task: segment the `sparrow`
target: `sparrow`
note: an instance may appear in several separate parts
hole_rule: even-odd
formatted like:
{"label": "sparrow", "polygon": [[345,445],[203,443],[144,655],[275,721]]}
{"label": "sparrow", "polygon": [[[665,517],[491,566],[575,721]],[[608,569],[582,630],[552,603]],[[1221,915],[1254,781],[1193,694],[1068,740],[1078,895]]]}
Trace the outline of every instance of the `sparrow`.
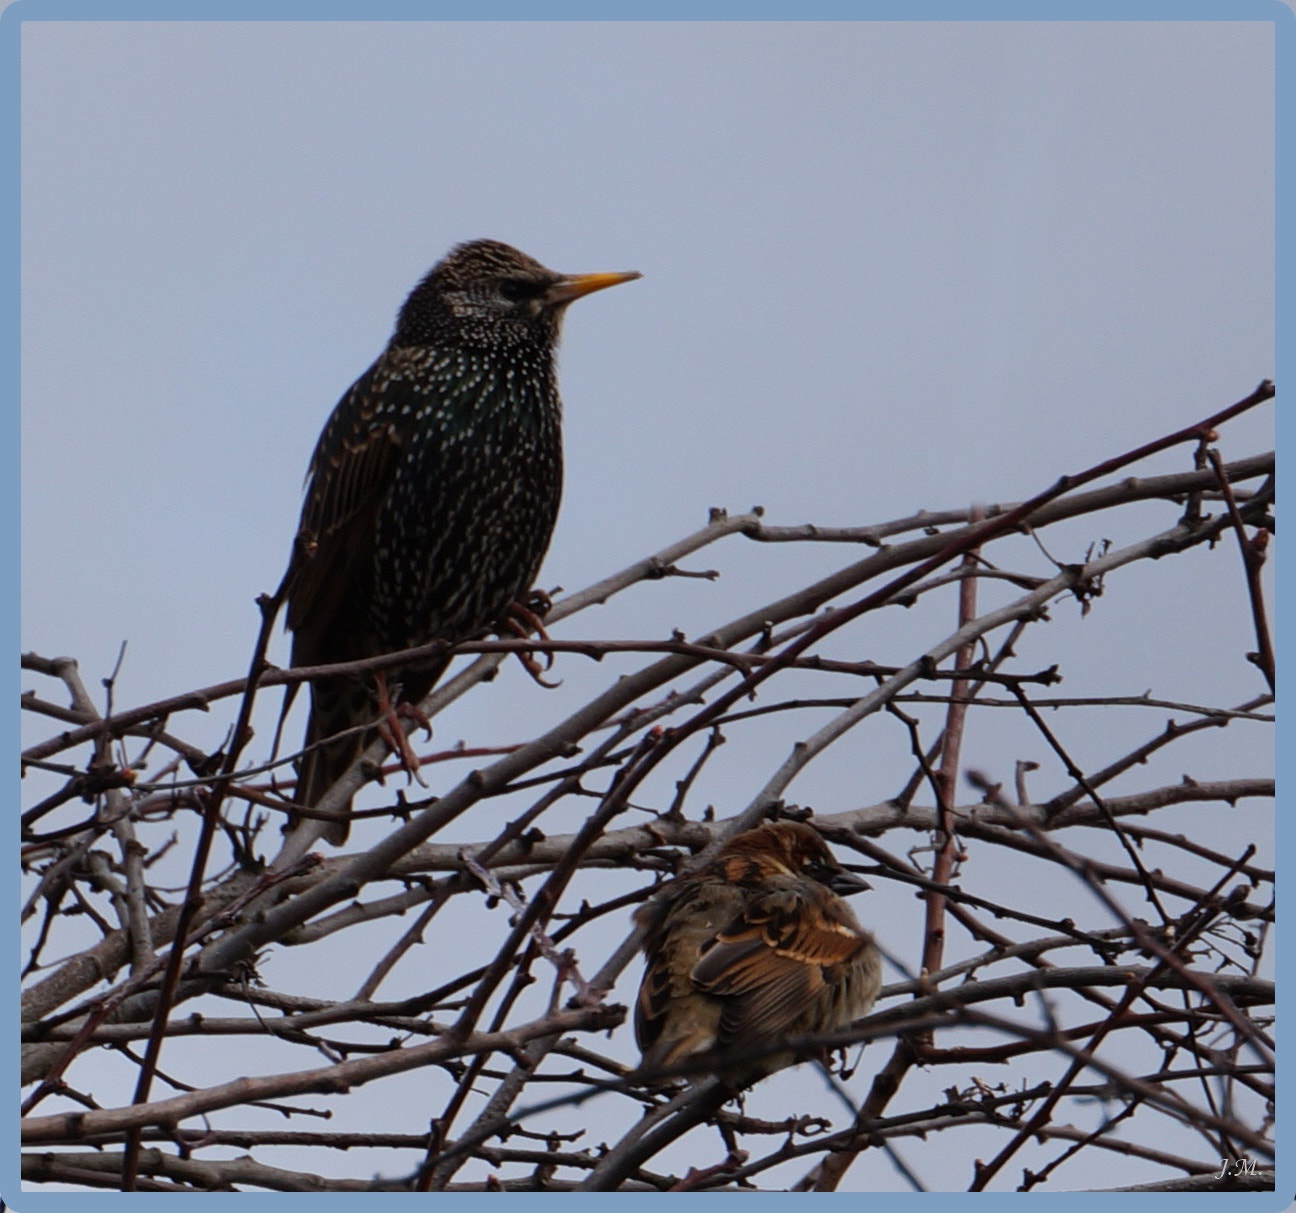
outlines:
{"label": "sparrow", "polygon": [[[870,888],[864,881],[843,869],[815,829],[797,821],[766,823],[730,838],[707,869],[672,883],[635,912],[647,963],[635,1007],[635,1031],[644,1073],[669,1068],[701,1054],[754,1050],[798,1035],[830,1032],[848,1024],[871,1009],[882,983],[881,955],[840,893]],[[713,1069],[727,1086],[739,1089],[796,1061],[794,1052],[774,1052],[756,1061]]]}

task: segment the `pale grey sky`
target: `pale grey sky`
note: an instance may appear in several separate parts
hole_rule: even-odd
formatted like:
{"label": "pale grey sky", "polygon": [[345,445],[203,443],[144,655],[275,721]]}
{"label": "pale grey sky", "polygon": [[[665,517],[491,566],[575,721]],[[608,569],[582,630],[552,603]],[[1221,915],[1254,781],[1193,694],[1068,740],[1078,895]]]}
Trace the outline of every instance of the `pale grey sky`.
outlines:
{"label": "pale grey sky", "polygon": [[383,346],[407,289],[457,240],[495,235],[564,270],[639,268],[643,281],[572,309],[562,353],[568,462],[565,506],[545,574],[571,589],[701,523],[709,506],[763,504],[777,520],[858,521],[1036,488],[1041,478],[1085,465],[1237,397],[1273,368],[1272,39],[1264,24],[840,24],[328,23],[43,23],[24,27],[23,176],[23,644],[43,651],[74,650],[92,672],[107,669],[122,638],[132,641],[121,690],[132,698],[236,670],[254,622],[251,598],[277,581],[295,524],[306,457],[328,410]]}

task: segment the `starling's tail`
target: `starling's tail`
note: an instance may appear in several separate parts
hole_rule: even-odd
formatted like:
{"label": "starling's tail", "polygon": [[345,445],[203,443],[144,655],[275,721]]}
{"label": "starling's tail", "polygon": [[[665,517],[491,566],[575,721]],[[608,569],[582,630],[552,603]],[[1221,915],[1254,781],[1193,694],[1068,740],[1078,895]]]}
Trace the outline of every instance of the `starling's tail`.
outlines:
{"label": "starling's tail", "polygon": [[[376,728],[354,730],[374,720],[376,713],[374,700],[365,682],[358,678],[321,679],[311,686],[311,707],[304,744],[305,752],[297,764],[297,802],[312,808],[360,757],[377,735]],[[338,819],[326,823],[322,837],[333,846],[342,846],[348,838],[351,804],[349,800],[338,808]]]}
{"label": "starling's tail", "polygon": [[[313,808],[380,735],[375,723],[380,713],[371,678],[340,677],[319,680],[311,685],[311,705],[302,757],[297,764],[297,803]],[[428,694],[449,664],[449,658],[438,660],[428,667],[401,670],[398,701],[416,704]],[[338,819],[327,822],[321,836],[333,846],[342,846],[348,838],[351,799],[338,808]]]}

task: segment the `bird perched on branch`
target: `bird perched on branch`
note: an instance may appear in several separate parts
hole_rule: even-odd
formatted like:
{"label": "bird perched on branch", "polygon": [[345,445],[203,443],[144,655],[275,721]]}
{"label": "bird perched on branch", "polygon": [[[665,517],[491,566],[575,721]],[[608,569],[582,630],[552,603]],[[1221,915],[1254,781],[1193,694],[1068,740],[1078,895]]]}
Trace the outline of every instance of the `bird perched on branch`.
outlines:
{"label": "bird perched on branch", "polygon": [[[363,659],[440,640],[460,642],[496,628],[531,589],[554,530],[562,487],[561,413],[554,354],[565,308],[583,295],[641,276],[637,273],[560,274],[497,240],[481,240],[459,245],[428,273],[407,298],[385,351],[345,394],[323,428],[310,463],[305,500],[285,588],[295,667]],[[417,762],[393,716],[393,704],[415,705],[438,680],[449,660],[442,658],[376,675],[315,679],[303,755],[298,764],[297,803],[313,807],[373,739],[379,726],[409,764]],[[323,832],[328,841],[340,845],[348,834],[349,803]]]}
{"label": "bird perched on branch", "polygon": [[673,883],[639,909],[635,917],[646,932],[643,946],[647,963],[635,1010],[635,1029],[645,1072],[671,1067],[699,1054],[717,1053],[716,1071],[727,1086],[738,1089],[793,1062],[794,1054],[782,1051],[726,1067],[722,1053],[757,1050],[797,1035],[831,1032],[868,1012],[881,986],[881,959],[873,940],[839,894],[870,887],[840,866],[818,833],[807,824],[786,821],[767,823],[730,838],[708,869]]}

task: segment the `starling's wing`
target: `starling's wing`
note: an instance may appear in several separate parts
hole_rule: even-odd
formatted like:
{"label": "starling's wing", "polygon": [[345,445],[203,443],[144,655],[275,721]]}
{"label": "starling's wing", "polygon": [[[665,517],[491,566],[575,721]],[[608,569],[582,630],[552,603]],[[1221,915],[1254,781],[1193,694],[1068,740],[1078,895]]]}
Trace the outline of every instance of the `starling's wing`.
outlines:
{"label": "starling's wing", "polygon": [[[377,515],[394,479],[413,402],[409,376],[402,373],[407,355],[390,349],[348,390],[326,424],[310,462],[306,496],[287,582],[287,625],[293,633],[292,660],[299,667],[369,657],[369,606]],[[318,680],[313,684],[304,755],[298,765],[297,800],[313,806],[362,753],[374,736],[373,730],[327,740],[372,718],[373,706],[364,680],[352,676]],[[348,835],[346,812],[325,830],[324,838],[340,846]]]}
{"label": "starling's wing", "polygon": [[723,930],[695,966],[691,977],[698,988],[724,1000],[719,1037],[721,1046],[755,1038],[776,1039],[791,1032],[798,1021],[804,1024],[807,1009],[840,977],[841,970],[867,943],[867,937],[844,905],[831,892],[816,883],[793,878],[765,880],[761,888],[749,891],[742,914]]}
{"label": "starling's wing", "polygon": [[[411,408],[402,412],[401,386],[411,380],[401,373],[402,351],[389,350],[356,382],[338,404],[321,434],[310,464],[306,494],[289,578],[287,626],[295,633],[294,663],[300,665],[364,655],[340,652],[350,647],[332,635],[346,604],[368,580],[377,514],[393,482]],[[365,620],[354,620],[344,626],[363,628]]]}

